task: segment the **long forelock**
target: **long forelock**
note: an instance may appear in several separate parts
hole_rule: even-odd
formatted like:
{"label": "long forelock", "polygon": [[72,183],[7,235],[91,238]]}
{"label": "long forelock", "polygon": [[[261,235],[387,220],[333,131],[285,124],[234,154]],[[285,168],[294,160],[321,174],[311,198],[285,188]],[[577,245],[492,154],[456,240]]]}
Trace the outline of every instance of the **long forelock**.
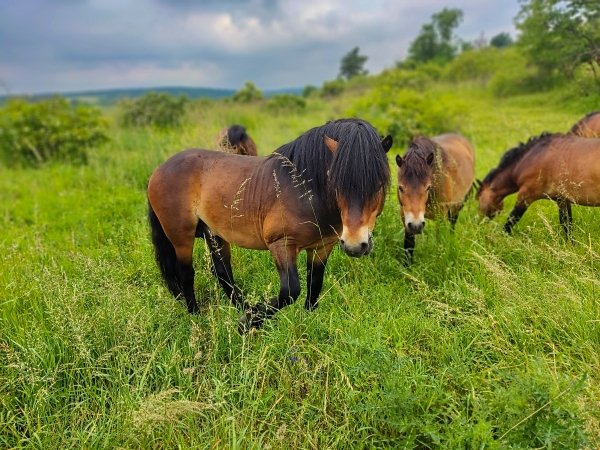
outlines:
{"label": "long forelock", "polygon": [[431,153],[435,154],[436,144],[432,141],[425,138],[420,138],[413,141],[403,159],[401,170],[400,172],[402,177],[411,185],[418,185],[431,176],[433,171],[431,165],[428,164],[427,159]]}
{"label": "long forelock", "polygon": [[[337,195],[343,196],[347,201],[370,201],[383,189],[388,189],[390,182],[389,165],[379,137],[373,127],[366,122],[358,119],[339,119],[309,130],[293,141],[280,147],[269,158],[275,161],[285,159],[288,164],[276,164],[275,170],[279,172],[289,172],[289,166],[305,180],[310,180],[310,190],[323,199],[327,198],[332,199]],[[326,136],[338,142],[338,149],[333,154],[325,144]]]}
{"label": "long forelock", "polygon": [[325,130],[331,138],[335,139],[339,144],[338,148],[334,155],[329,174],[328,187],[330,193],[342,197],[348,202],[362,204],[368,203],[377,197],[382,191],[386,191],[390,184],[390,174],[389,165],[386,154],[382,146],[381,141],[374,128],[366,122],[355,119],[348,119],[347,121],[336,121],[337,129]]}

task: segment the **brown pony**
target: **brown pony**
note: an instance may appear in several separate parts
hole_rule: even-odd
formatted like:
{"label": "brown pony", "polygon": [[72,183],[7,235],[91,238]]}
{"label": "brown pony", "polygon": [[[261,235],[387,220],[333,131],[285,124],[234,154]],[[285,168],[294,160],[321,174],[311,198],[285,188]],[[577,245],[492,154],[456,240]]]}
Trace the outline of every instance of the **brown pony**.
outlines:
{"label": "brown pony", "polygon": [[447,216],[452,225],[456,223],[458,215],[473,184],[474,172],[474,150],[468,139],[456,134],[444,134],[432,138],[420,137],[413,139],[403,159],[400,155],[396,155],[398,190],[398,198],[400,205],[401,215],[405,228],[404,247],[408,263],[412,262],[415,243],[415,235],[421,233],[425,225],[425,218],[429,219],[440,216]]}
{"label": "brown pony", "polygon": [[232,126],[221,129],[216,141],[217,148],[225,152],[243,155],[257,156],[257,149],[256,145],[252,139],[247,133],[245,128],[240,125],[232,125]]}
{"label": "brown pony", "polygon": [[477,196],[481,213],[492,219],[503,207],[503,198],[517,191],[517,200],[503,229],[510,234],[513,227],[521,218],[530,204],[539,199],[551,199],[557,203],[559,210],[559,221],[569,239],[572,223],[571,203],[587,206],[600,206],[600,139],[586,138],[570,135],[544,133],[508,151],[503,155],[498,166],[489,172],[479,186]]}
{"label": "brown pony", "polygon": [[[374,128],[366,122],[358,119],[340,119],[310,130],[267,157],[249,157],[193,148],[176,154],[155,170],[148,183],[149,216],[156,259],[168,287],[175,296],[184,295],[190,313],[197,310],[194,288],[194,274],[192,254],[194,237],[204,238],[210,251],[214,272],[224,291],[234,304],[246,308],[240,320],[240,332],[257,327],[281,308],[294,302],[301,292],[296,261],[300,250],[307,250],[307,293],[305,307],[310,310],[316,307],[328,256],[339,239],[343,251],[350,256],[358,257],[369,253],[373,245],[371,234],[376,218],[382,211],[390,177],[386,153],[392,145],[391,137],[380,140]],[[275,262],[280,279],[279,295],[267,303],[247,308],[241,292],[234,282],[230,259],[230,244],[252,249],[269,250]]]}
{"label": "brown pony", "polygon": [[581,119],[570,129],[569,134],[571,134],[583,137],[594,138],[600,138],[600,110],[595,112],[591,112]]}

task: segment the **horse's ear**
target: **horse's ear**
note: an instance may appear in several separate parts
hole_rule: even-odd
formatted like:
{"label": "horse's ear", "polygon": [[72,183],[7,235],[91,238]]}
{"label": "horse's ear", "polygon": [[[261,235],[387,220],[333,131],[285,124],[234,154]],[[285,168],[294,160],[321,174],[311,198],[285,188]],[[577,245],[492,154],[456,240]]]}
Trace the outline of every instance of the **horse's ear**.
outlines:
{"label": "horse's ear", "polygon": [[435,153],[433,152],[427,156],[427,160],[426,160],[428,165],[432,165],[434,161],[435,157]]}
{"label": "horse's ear", "polygon": [[392,147],[393,141],[391,135],[387,135],[386,137],[382,139],[381,143],[385,152],[387,153],[390,149]]}
{"label": "horse's ear", "polygon": [[396,161],[397,166],[400,167],[401,167],[401,166],[403,162],[403,161],[402,157],[398,154],[397,154],[395,159]]}
{"label": "horse's ear", "polygon": [[335,153],[337,150],[338,149],[339,143],[333,139],[327,136],[324,136],[324,142],[328,149],[333,153]]}

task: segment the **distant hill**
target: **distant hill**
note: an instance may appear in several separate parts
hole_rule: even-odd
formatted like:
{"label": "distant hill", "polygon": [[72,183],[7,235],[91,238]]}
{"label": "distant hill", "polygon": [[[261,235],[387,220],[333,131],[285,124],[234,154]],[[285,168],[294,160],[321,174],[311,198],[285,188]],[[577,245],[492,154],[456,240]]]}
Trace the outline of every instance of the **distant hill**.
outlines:
{"label": "distant hill", "polygon": [[[71,100],[97,104],[104,106],[110,105],[124,98],[137,98],[149,92],[159,92],[177,96],[180,95],[186,96],[192,100],[201,98],[216,99],[230,97],[237,91],[233,89],[220,89],[200,87],[153,87],[149,88],[130,88],[97,90],[81,91],[61,93],[62,92],[27,95],[19,95],[13,97],[31,98],[29,99],[37,100],[59,95]],[[263,91],[264,95],[268,97],[281,94],[291,94],[298,95],[302,93],[302,88],[291,88],[287,89],[267,90]],[[4,102],[8,98],[13,96],[0,96],[0,102]]]}

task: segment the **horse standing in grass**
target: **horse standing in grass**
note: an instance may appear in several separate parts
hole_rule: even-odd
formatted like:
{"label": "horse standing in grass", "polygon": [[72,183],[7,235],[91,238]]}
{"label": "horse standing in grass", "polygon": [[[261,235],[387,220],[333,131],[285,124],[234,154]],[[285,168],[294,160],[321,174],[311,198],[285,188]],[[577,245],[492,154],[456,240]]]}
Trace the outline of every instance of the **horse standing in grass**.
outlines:
{"label": "horse standing in grass", "polygon": [[217,148],[225,152],[243,155],[253,156],[257,156],[257,148],[255,143],[247,133],[245,128],[240,125],[232,125],[232,126],[221,129],[216,141]]}
{"label": "horse standing in grass", "polygon": [[571,205],[600,206],[600,139],[582,137],[570,135],[544,133],[508,151],[503,155],[498,166],[489,172],[479,186],[477,194],[480,212],[491,219],[503,209],[503,198],[517,191],[517,200],[503,229],[509,233],[533,202],[540,199],[551,199],[557,203],[559,211],[559,221],[567,237],[571,236],[572,218]]}
{"label": "horse standing in grass", "polygon": [[[192,149],[176,154],[155,170],[148,183],[149,216],[156,259],[169,289],[175,296],[184,295],[189,312],[196,312],[197,306],[194,291],[193,246],[195,237],[204,238],[211,253],[213,271],[226,294],[236,306],[246,308],[240,320],[240,332],[261,326],[265,319],[296,300],[301,292],[296,261],[300,251],[307,250],[307,293],[305,307],[310,310],[316,307],[328,256],[338,241],[346,254],[356,257],[368,254],[373,246],[371,234],[377,217],[382,211],[390,178],[386,153],[393,143],[390,136],[380,140],[375,129],[367,122],[356,119],[340,119],[310,130],[266,157],[248,157],[206,150]],[[279,295],[267,303],[248,308],[234,280],[230,260],[230,244],[252,249],[269,250],[274,260],[280,279]]]}
{"label": "horse standing in grass", "polygon": [[600,138],[600,110],[595,112],[591,112],[581,119],[570,129],[569,134],[575,135],[583,137],[594,138]]}
{"label": "horse standing in grass", "polygon": [[408,263],[412,262],[415,244],[415,235],[420,234],[425,226],[425,218],[430,219],[445,215],[453,226],[473,184],[474,172],[474,149],[470,142],[462,136],[455,134],[443,134],[432,138],[420,137],[413,139],[405,156],[396,155],[398,189],[397,193],[403,222],[405,227],[404,246]]}

